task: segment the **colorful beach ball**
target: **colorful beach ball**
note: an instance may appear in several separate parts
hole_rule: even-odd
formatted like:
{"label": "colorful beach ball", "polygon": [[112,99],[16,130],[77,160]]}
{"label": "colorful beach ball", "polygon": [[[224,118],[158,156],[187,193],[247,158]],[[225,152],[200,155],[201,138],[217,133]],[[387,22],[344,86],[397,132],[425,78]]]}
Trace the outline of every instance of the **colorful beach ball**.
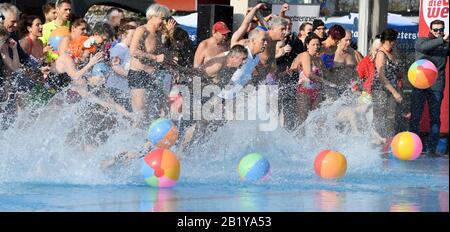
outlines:
{"label": "colorful beach ball", "polygon": [[53,47],[53,50],[57,52],[58,51],[61,40],[66,36],[70,36],[70,30],[66,27],[59,27],[52,31],[49,37],[48,41],[49,45]]}
{"label": "colorful beach ball", "polygon": [[415,134],[416,133],[408,132],[401,132],[396,135],[393,139],[391,144],[391,148],[393,155],[397,158],[401,160],[413,160],[417,159],[420,155],[422,151],[423,146],[420,137]]}
{"label": "colorful beach ball", "polygon": [[315,173],[319,176],[323,178],[328,179],[338,178],[344,176],[346,172],[347,166],[347,162],[345,157],[342,153],[329,150],[324,150],[317,155],[315,159],[314,164]]}
{"label": "colorful beach ball", "polygon": [[180,170],[180,164],[175,154],[169,150],[161,148],[156,148],[158,149],[153,150],[143,157],[141,161],[141,172],[145,179],[145,182],[151,186],[165,188],[174,186],[179,178]]}
{"label": "colorful beach ball", "polygon": [[177,128],[174,123],[170,120],[161,118],[152,122],[149,128],[147,137],[153,145],[159,148],[169,148],[174,145],[176,141],[178,138],[178,132]]}
{"label": "colorful beach ball", "polygon": [[251,181],[255,181],[267,178],[270,171],[270,166],[269,161],[260,154],[258,153],[250,153],[243,157],[240,161],[238,167],[238,172],[240,176],[241,180]]}
{"label": "colorful beach ball", "polygon": [[438,74],[438,72],[436,66],[430,61],[423,59],[422,59],[413,63],[410,67],[408,71],[408,79],[411,84],[416,88],[421,89],[426,89],[431,87],[436,81]]}

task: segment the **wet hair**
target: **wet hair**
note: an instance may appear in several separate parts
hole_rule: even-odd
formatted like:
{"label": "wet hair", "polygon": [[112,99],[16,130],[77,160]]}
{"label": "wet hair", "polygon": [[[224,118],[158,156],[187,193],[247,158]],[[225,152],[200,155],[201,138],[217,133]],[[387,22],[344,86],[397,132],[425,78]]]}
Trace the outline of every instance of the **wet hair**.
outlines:
{"label": "wet hair", "polygon": [[305,39],[305,44],[306,44],[308,45],[312,40],[317,39],[320,41],[320,37],[314,33],[309,33],[307,37]]}
{"label": "wet hair", "polygon": [[28,31],[28,27],[32,27],[33,23],[35,19],[40,19],[40,17],[35,15],[24,15],[19,21],[18,25],[18,29],[19,37],[22,38],[26,36],[29,32]]}
{"label": "wet hair", "polygon": [[238,44],[236,45],[234,45],[229,51],[228,56],[233,56],[239,54],[244,54],[247,58],[248,53],[247,49],[243,46]]}
{"label": "wet hair", "polygon": [[169,17],[170,15],[170,11],[166,6],[158,4],[157,5],[156,3],[149,6],[146,11],[146,18],[149,18],[154,16]]}
{"label": "wet hair", "polygon": [[313,24],[309,22],[305,22],[301,24],[299,28],[299,31],[304,31],[305,27],[308,25],[314,26],[313,25]]}
{"label": "wet hair", "polygon": [[387,29],[385,29],[381,34],[381,38],[380,36],[381,43],[384,43],[386,41],[396,41],[397,39],[398,33],[399,32],[393,29],[389,28]]}
{"label": "wet hair", "polygon": [[441,20],[435,20],[431,22],[430,25],[430,29],[431,29],[433,25],[441,25],[445,26],[445,22]]}
{"label": "wet hair", "polygon": [[82,18],[79,18],[75,19],[73,22],[72,20],[71,29],[72,31],[72,28],[75,28],[83,24],[86,24],[84,25],[88,26],[88,23]]}
{"label": "wet hair", "polygon": [[42,11],[44,15],[49,13],[51,10],[55,9],[55,4],[51,3],[48,3],[42,6]]}
{"label": "wet hair", "polygon": [[269,28],[272,29],[276,27],[283,26],[287,26],[289,23],[290,22],[286,19],[282,17],[276,16],[274,17],[273,17],[269,23]]}
{"label": "wet hair", "polygon": [[346,32],[344,28],[342,26],[338,25],[334,25],[329,29],[328,34],[333,40],[340,40],[346,36]]}
{"label": "wet hair", "polygon": [[57,0],[55,4],[56,7],[60,7],[61,5],[65,3],[71,5],[72,4],[71,0]]}
{"label": "wet hair", "polygon": [[105,35],[110,39],[114,38],[115,34],[115,33],[111,27],[106,23],[97,23],[94,27],[92,31],[93,34],[101,35]]}

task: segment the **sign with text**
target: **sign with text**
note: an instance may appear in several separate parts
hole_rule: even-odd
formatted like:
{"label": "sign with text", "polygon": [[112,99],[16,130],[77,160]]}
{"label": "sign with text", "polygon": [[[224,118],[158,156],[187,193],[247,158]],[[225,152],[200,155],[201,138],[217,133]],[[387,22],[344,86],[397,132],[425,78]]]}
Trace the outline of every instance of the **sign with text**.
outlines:
{"label": "sign with text", "polygon": [[[320,5],[304,4],[300,4],[296,5],[289,5],[289,9],[286,13],[286,16],[290,18],[293,25],[292,26],[292,31],[298,33],[300,25],[304,22],[312,22],[314,19],[319,18],[320,10]],[[279,4],[272,4],[272,11],[273,13],[278,15],[283,5]]]}

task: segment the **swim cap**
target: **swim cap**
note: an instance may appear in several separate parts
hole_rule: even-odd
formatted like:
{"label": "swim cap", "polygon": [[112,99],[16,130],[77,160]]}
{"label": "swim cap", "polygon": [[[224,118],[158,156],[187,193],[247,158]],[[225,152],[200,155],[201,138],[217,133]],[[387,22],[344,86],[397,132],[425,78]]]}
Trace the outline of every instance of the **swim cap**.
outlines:
{"label": "swim cap", "polygon": [[72,40],[69,44],[69,50],[71,54],[75,57],[80,58],[83,53],[83,52],[86,48],[91,54],[96,52],[97,48],[96,50],[95,42],[94,38],[91,38],[87,36],[81,36],[76,39]]}

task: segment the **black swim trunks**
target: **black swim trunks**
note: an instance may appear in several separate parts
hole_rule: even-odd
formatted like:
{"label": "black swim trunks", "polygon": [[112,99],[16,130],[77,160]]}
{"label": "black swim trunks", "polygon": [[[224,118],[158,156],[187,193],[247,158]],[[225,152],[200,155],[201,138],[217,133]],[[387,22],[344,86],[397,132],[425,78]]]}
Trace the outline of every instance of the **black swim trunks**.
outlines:
{"label": "black swim trunks", "polygon": [[156,78],[148,73],[144,71],[141,70],[137,71],[133,70],[129,70],[128,77],[129,85],[131,89],[142,89],[149,88],[152,84],[152,83]]}

